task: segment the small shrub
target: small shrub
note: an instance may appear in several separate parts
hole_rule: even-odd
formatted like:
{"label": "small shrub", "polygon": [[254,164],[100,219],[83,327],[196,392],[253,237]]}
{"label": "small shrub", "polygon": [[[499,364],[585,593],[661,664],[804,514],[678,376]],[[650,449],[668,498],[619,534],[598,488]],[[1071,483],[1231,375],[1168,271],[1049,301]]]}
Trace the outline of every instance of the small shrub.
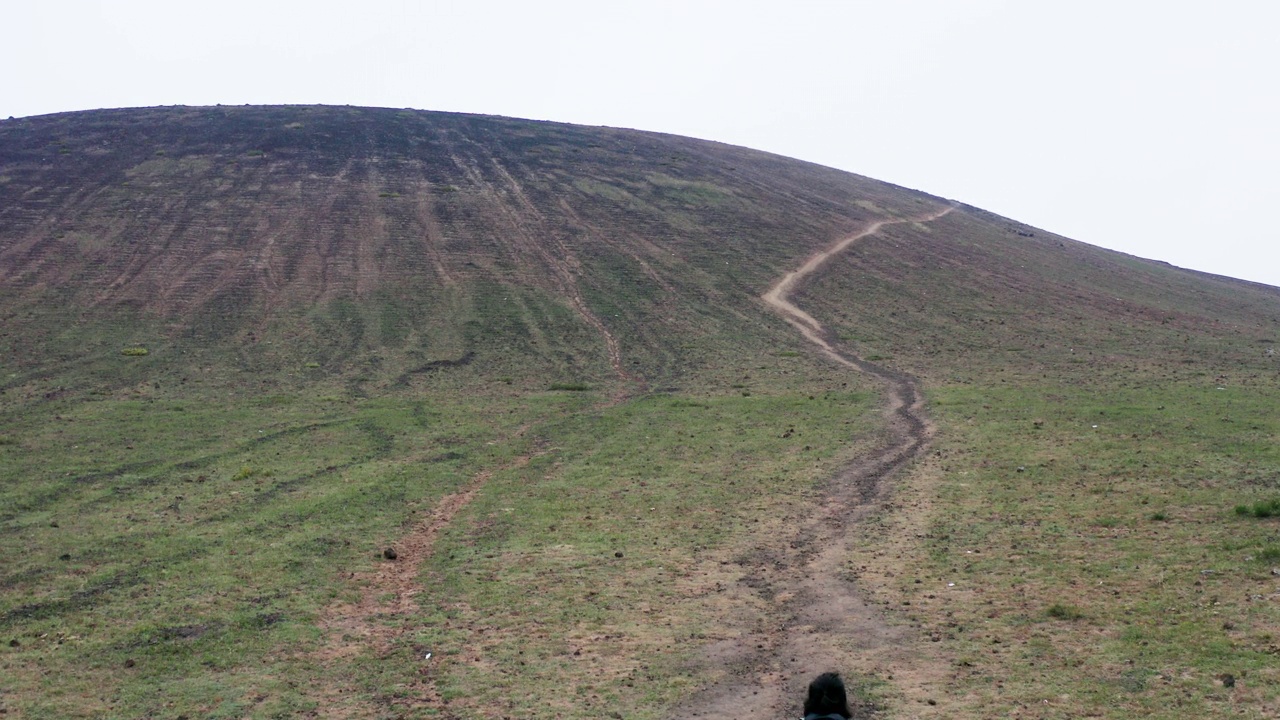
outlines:
{"label": "small shrub", "polygon": [[246,465],[241,467],[239,471],[232,476],[231,481],[239,481],[247,479],[257,474],[256,470],[250,466]]}
{"label": "small shrub", "polygon": [[671,400],[670,407],[675,408],[694,408],[707,409],[711,407],[708,404],[687,399],[679,398]]}
{"label": "small shrub", "polygon": [[1280,497],[1275,499],[1255,502],[1252,506],[1245,504],[1236,505],[1234,509],[1235,514],[1239,516],[1246,517],[1251,515],[1256,518],[1263,519],[1274,517],[1280,517]]}
{"label": "small shrub", "polygon": [[135,346],[131,347],[127,347],[121,350],[121,354],[125,356],[145,356],[149,354],[149,350],[147,348],[139,346]]}
{"label": "small shrub", "polygon": [[259,157],[264,155],[264,152],[262,150],[258,150],[249,150],[246,154],[250,157]]}
{"label": "small shrub", "polygon": [[589,390],[590,388],[587,384],[581,383],[554,383],[550,385],[550,390],[555,391],[567,391],[580,392]]}
{"label": "small shrub", "polygon": [[1162,511],[1158,511],[1151,514],[1150,517],[1151,520],[1160,522],[1167,521],[1168,517],[1166,513]]}
{"label": "small shrub", "polygon": [[1064,620],[1070,620],[1072,621],[1081,619],[1085,616],[1078,608],[1060,603],[1055,603],[1046,609],[1045,613],[1049,618]]}
{"label": "small shrub", "polygon": [[1255,517],[1259,518],[1280,517],[1280,497],[1269,501],[1260,501],[1255,503],[1252,509],[1252,513]]}
{"label": "small shrub", "polygon": [[304,364],[304,367],[310,369],[315,369],[321,367],[320,363],[312,361],[313,362],[308,362]]}
{"label": "small shrub", "polygon": [[0,446],[11,446],[19,444],[16,439],[6,435],[0,435]]}
{"label": "small shrub", "polygon": [[1278,561],[1280,561],[1280,547],[1272,546],[1264,548],[1256,554],[1255,559],[1262,562],[1271,563]]}

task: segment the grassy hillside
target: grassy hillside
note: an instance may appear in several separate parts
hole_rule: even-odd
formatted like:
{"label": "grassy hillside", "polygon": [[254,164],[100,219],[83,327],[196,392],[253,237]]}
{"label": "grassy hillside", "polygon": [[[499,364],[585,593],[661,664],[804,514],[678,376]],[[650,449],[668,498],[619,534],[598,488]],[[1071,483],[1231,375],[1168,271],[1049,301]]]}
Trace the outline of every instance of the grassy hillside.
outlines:
{"label": "grassy hillside", "polygon": [[[0,121],[0,708],[19,717],[671,717],[738,676],[793,704],[795,684],[834,666],[886,717],[1270,716],[1276,711],[1277,523],[1252,509],[1280,496],[1276,418],[1280,292],[1110,253],[963,206],[930,223],[896,223],[849,246],[791,298],[824,325],[842,352],[919,379],[937,435],[925,458],[891,480],[889,495],[849,498],[840,473],[892,440],[881,381],[830,361],[760,299],[769,287],[812,255],[876,220],[908,220],[945,206],[938,198],[777,156],[673,136],[485,117],[362,108],[248,107],[103,111]],[[854,632],[823,640],[822,667],[783,652],[788,638],[834,626],[796,615],[797,583],[834,531],[815,521],[831,511],[850,538],[831,573],[870,607]],[[740,715],[764,717],[775,710],[743,698]]]}
{"label": "grassy hillside", "polygon": [[895,227],[856,246],[800,299],[857,352],[922,377],[941,436],[929,458],[905,479],[883,526],[866,527],[864,554],[847,565],[899,621],[915,627],[941,665],[938,717],[1125,717],[1266,717],[1276,710],[1275,672],[1280,525],[1251,511],[1280,496],[1280,459],[1275,412],[1280,368],[1275,357],[1280,315],[1276,289],[1192,273],[1129,257],[1099,254],[1094,248],[968,209],[919,228]]}

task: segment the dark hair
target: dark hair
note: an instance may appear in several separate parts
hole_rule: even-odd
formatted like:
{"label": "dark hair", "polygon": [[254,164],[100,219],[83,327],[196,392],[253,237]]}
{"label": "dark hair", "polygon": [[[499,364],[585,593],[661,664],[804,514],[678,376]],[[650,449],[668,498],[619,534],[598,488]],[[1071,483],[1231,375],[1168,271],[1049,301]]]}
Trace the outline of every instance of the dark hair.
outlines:
{"label": "dark hair", "polygon": [[815,714],[820,715],[838,714],[846,718],[852,718],[853,715],[848,705],[844,683],[838,674],[833,672],[828,672],[820,675],[809,684],[808,693],[803,706],[805,715]]}

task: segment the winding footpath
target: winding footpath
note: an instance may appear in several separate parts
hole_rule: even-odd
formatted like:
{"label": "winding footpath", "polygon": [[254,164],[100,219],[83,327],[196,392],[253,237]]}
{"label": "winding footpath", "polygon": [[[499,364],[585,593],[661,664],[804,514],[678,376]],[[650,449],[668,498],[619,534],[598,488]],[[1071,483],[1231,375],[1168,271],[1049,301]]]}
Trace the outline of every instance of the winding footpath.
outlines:
{"label": "winding footpath", "polygon": [[735,590],[742,602],[767,608],[763,626],[755,626],[730,642],[711,649],[706,662],[709,673],[721,679],[673,711],[672,717],[738,718],[745,720],[780,718],[798,710],[807,682],[820,672],[839,669],[851,642],[863,657],[863,667],[872,667],[899,685],[928,687],[942,680],[938,667],[915,654],[915,638],[903,628],[889,625],[881,613],[865,602],[850,576],[848,565],[856,543],[849,528],[872,514],[887,490],[886,479],[922,455],[935,433],[924,413],[923,398],[917,381],[909,375],[876,365],[836,347],[831,335],[816,319],[793,303],[790,297],[802,283],[850,245],[891,225],[933,222],[955,209],[951,205],[907,219],[877,221],[809,258],[800,268],[782,277],[762,298],[832,361],[875,377],[885,384],[886,443],[856,460],[832,478],[817,512],[786,541],[753,554],[753,559],[744,563],[744,577]]}

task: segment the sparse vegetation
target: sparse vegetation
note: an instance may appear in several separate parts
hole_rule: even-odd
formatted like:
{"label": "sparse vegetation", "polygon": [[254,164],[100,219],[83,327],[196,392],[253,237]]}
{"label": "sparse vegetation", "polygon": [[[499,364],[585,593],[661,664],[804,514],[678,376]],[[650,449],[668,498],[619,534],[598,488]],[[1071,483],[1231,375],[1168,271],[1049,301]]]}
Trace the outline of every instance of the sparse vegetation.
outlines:
{"label": "sparse vegetation", "polygon": [[146,347],[138,346],[131,346],[122,349],[121,354],[125,356],[134,357],[139,357],[148,355],[149,351]]}

